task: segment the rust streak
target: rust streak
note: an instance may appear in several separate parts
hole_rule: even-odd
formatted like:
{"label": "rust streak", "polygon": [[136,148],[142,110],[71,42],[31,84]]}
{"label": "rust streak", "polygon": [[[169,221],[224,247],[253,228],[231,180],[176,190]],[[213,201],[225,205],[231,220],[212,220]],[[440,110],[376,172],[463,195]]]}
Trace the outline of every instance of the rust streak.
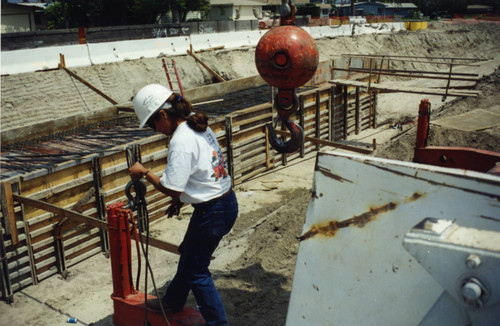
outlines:
{"label": "rust streak", "polygon": [[321,173],[327,177],[331,178],[338,181],[342,182],[347,181],[345,182],[353,183],[352,181],[341,177],[341,176],[334,174],[329,170],[321,167],[317,167],[316,170]]}
{"label": "rust streak", "polygon": [[420,194],[422,193],[414,192],[412,196],[408,197],[407,202],[413,202],[419,199],[425,195],[426,194]]}
{"label": "rust streak", "polygon": [[356,226],[360,228],[364,227],[368,223],[374,220],[377,215],[393,210],[397,207],[397,203],[391,202],[387,204],[379,207],[374,208],[370,208],[370,210],[360,215],[355,216],[349,219],[341,221],[335,221],[337,220],[330,221],[325,224],[312,226],[308,231],[298,238],[301,241],[306,240],[313,237],[313,236],[320,235],[328,237],[332,237],[336,234],[339,229],[344,228],[350,226]]}

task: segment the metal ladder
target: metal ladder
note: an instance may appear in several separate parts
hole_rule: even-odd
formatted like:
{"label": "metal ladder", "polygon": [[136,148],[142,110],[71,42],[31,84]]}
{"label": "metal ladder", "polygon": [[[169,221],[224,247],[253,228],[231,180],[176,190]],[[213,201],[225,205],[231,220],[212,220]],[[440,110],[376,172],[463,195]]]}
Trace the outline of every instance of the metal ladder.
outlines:
{"label": "metal ladder", "polygon": [[[171,60],[171,63],[167,63],[165,59],[162,59],[163,68],[164,68],[167,78],[169,86],[172,91],[181,94],[184,98],[184,94],[177,68],[176,68],[174,59]],[[171,77],[171,73],[175,75],[175,80]],[[174,88],[174,83],[177,87]]]}

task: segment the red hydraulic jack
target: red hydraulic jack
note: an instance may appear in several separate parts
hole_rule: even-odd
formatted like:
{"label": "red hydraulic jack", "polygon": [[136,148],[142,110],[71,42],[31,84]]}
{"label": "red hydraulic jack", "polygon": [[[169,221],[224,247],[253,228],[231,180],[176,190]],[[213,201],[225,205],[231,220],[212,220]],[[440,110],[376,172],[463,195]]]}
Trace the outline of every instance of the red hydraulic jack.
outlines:
{"label": "red hydraulic jack", "polygon": [[[113,323],[117,326],[135,326],[140,325],[163,326],[187,326],[202,325],[206,324],[199,312],[193,309],[186,307],[180,312],[172,313],[166,312],[167,321],[161,312],[150,309],[145,310],[145,304],[146,294],[135,289],[133,283],[131,265],[132,261],[131,238],[131,229],[134,233],[137,244],[139,239],[133,216],[133,212],[126,208],[126,204],[122,202],[118,202],[107,206],[109,239],[110,243],[110,251],[112,268],[113,290],[112,298],[114,305],[114,310]],[[147,300],[156,298],[155,296],[147,295]],[[139,245],[137,246],[138,254],[140,260]],[[147,315],[147,323],[144,317]]]}
{"label": "red hydraulic jack", "polygon": [[417,163],[422,163],[445,167],[456,168],[494,174],[500,175],[500,165],[496,165],[500,162],[500,154],[492,151],[483,150],[465,147],[449,147],[427,146],[427,141],[429,130],[431,107],[430,103],[427,99],[423,99],[420,104],[417,131],[417,136],[413,161]]}

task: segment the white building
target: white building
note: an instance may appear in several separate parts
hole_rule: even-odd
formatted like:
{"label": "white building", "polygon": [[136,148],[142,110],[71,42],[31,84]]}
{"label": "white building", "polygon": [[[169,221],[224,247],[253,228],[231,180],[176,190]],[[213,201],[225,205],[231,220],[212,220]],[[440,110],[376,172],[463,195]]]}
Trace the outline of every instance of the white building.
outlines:
{"label": "white building", "polygon": [[260,19],[262,16],[262,7],[263,3],[255,1],[247,0],[210,0],[211,8],[208,15],[208,20],[251,20]]}
{"label": "white building", "polygon": [[1,33],[23,32],[35,30],[35,16],[38,12],[42,11],[46,8],[43,3],[7,3],[2,1],[1,10]]}

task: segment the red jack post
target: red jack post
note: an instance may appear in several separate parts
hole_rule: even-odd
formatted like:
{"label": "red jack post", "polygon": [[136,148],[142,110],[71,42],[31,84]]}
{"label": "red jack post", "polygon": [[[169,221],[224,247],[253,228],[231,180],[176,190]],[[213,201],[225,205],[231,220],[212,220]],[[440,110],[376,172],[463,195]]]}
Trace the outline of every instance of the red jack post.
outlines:
{"label": "red jack post", "polygon": [[497,164],[500,160],[500,153],[490,151],[464,147],[449,147],[427,146],[427,142],[430,122],[430,103],[427,99],[423,99],[420,104],[417,131],[417,136],[413,161],[417,163],[427,164],[445,167],[456,168],[494,174],[498,174],[499,166]]}
{"label": "red jack post", "polygon": [[[145,324],[145,304],[146,294],[135,289],[133,283],[131,265],[132,261],[131,238],[131,230],[128,218],[133,218],[132,211],[125,208],[124,202],[118,202],[107,206],[109,239],[110,243],[110,252],[112,269],[113,289],[113,294],[111,295],[114,305],[113,323],[117,326],[135,326]],[[204,325],[205,322],[200,313],[193,309],[186,307],[181,311],[174,313],[166,313],[168,322],[166,322],[161,312],[156,311],[148,308],[147,315],[147,324],[153,326],[187,326]],[[151,295],[147,295],[147,300],[154,299],[157,297]]]}

